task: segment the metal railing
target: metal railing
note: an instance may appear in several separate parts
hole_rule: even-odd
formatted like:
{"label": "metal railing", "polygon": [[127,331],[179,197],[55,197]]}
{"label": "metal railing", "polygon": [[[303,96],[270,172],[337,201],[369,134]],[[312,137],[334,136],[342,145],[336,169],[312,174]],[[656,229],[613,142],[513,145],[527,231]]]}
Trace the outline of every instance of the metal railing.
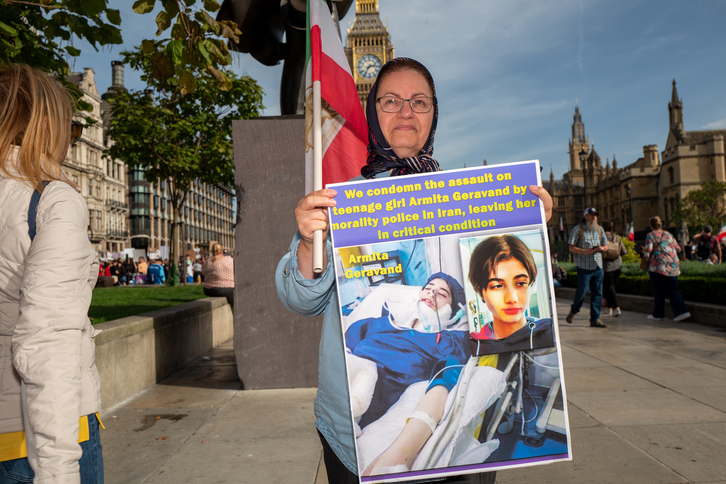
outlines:
{"label": "metal railing", "polygon": [[127,238],[129,237],[129,233],[128,231],[116,230],[107,230],[106,233],[106,237],[123,238]]}
{"label": "metal railing", "polygon": [[120,208],[126,210],[128,210],[128,205],[127,203],[109,199],[107,199],[106,202],[106,206],[109,206],[115,208]]}

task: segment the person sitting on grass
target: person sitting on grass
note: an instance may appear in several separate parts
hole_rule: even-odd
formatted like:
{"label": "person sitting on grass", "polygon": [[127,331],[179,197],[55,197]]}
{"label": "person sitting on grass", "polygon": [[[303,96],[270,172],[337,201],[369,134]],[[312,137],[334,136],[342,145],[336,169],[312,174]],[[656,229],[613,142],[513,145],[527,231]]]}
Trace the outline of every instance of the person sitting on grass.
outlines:
{"label": "person sitting on grass", "polygon": [[159,264],[157,260],[152,260],[150,265],[148,267],[146,276],[148,284],[156,284],[160,285],[164,283],[166,279],[163,268]]}

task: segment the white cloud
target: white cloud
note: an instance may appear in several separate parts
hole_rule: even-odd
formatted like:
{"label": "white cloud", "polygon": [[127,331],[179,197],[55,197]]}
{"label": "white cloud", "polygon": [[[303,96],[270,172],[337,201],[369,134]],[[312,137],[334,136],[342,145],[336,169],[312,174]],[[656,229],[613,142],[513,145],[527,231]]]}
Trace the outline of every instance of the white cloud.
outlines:
{"label": "white cloud", "polygon": [[709,123],[704,125],[701,129],[706,130],[722,129],[726,129],[726,118],[721,120]]}

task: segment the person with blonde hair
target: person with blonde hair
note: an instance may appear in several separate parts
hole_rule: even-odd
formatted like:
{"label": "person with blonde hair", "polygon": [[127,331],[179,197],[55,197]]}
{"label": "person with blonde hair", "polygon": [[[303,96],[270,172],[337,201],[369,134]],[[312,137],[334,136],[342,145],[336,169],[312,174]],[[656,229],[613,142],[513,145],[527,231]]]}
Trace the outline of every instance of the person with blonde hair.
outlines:
{"label": "person with blonde hair", "polygon": [[663,230],[660,217],[655,216],[650,219],[650,226],[652,231],[647,234],[643,256],[648,262],[648,271],[652,286],[654,297],[654,309],[652,314],[647,316],[647,319],[659,321],[665,317],[665,298],[668,297],[675,316],[673,320],[677,322],[682,321],[691,317],[678,288],[678,277],[680,273],[678,252],[682,251],[678,243],[669,232]]}
{"label": "person with blonde hair", "polygon": [[61,169],[70,143],[81,137],[82,125],[73,122],[74,104],[69,91],[46,73],[27,66],[0,66],[0,240],[0,288],[0,397],[0,474],[2,482],[103,483],[103,460],[99,434],[100,384],[94,357],[94,330],[87,315],[98,272],[98,258],[87,237],[87,207],[83,198]]}
{"label": "person with blonde hair", "polygon": [[213,245],[211,250],[212,254],[205,263],[202,272],[204,279],[204,294],[209,297],[225,297],[232,308],[234,308],[234,262],[232,257],[225,255],[222,246],[217,243]]}

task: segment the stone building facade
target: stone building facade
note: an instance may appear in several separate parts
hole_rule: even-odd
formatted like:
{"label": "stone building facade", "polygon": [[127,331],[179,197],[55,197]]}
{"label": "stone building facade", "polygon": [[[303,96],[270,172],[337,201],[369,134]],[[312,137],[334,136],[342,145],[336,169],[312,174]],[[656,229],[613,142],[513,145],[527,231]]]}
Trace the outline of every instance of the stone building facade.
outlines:
{"label": "stone building facade", "polygon": [[[183,251],[199,248],[204,252],[209,251],[210,243],[217,242],[227,249],[234,249],[234,212],[233,207],[235,195],[231,189],[216,185],[202,183],[197,180],[193,184],[180,211],[180,238]],[[165,181],[155,184],[144,181],[144,170],[129,170],[130,188],[129,192],[131,212],[130,221],[131,245],[135,248],[145,249],[149,253],[157,253],[164,247],[170,247],[172,230],[172,209],[169,183]]]}
{"label": "stone building facade", "polygon": [[108,160],[103,158],[103,152],[109,146],[105,131],[103,104],[96,87],[95,74],[92,68],[86,68],[82,73],[73,73],[67,78],[83,91],[83,99],[92,105],[92,111],[78,114],[75,119],[87,125],[87,117],[96,122],[85,128],[80,140],[69,148],[63,167],[72,182],[76,184],[85,198],[88,209],[87,229],[91,243],[103,258],[107,252],[119,252],[129,246],[129,236],[126,219],[128,212],[125,165],[119,160]]}
{"label": "stone building facade", "polygon": [[[124,89],[124,65],[114,60],[112,66],[112,86],[99,98],[93,69],[87,68],[81,73],[73,73],[68,79],[77,85],[93,108],[91,112],[76,116],[77,120],[86,123],[85,118],[91,117],[95,122],[92,126],[85,128],[81,139],[69,149],[64,168],[71,180],[80,188],[88,207],[88,237],[102,258],[108,253],[120,253],[127,248],[139,248],[151,253],[158,252],[162,246],[170,246],[172,216],[167,183],[151,184],[145,180],[143,170],[128,169],[121,160],[109,160],[102,155],[112,142],[108,135],[111,107],[109,103],[114,94]],[[218,242],[230,250],[234,244],[234,191],[228,187],[205,184],[195,181],[181,211],[181,237],[183,249],[208,249],[210,242]]]}
{"label": "stone building facade", "polygon": [[669,107],[669,129],[665,150],[659,154],[657,145],[652,144],[643,146],[643,156],[620,169],[613,154],[612,167],[607,159],[605,167],[585,131],[584,125],[577,105],[573,116],[572,137],[569,142],[570,169],[563,176],[563,180],[555,180],[552,173],[544,184],[553,196],[554,214],[548,225],[551,240],[566,239],[570,230],[580,221],[584,207],[595,206],[600,214],[599,221],[610,220],[618,233],[626,233],[632,221],[637,240],[643,240],[649,228],[649,218],[658,214],[670,230],[685,237],[681,227],[673,227],[672,213],[678,203],[692,190],[700,189],[702,183],[707,180],[726,181],[726,171],[724,156],[724,141],[726,130],[694,131],[685,131],[683,119],[683,104],[678,95],[674,80]]}

